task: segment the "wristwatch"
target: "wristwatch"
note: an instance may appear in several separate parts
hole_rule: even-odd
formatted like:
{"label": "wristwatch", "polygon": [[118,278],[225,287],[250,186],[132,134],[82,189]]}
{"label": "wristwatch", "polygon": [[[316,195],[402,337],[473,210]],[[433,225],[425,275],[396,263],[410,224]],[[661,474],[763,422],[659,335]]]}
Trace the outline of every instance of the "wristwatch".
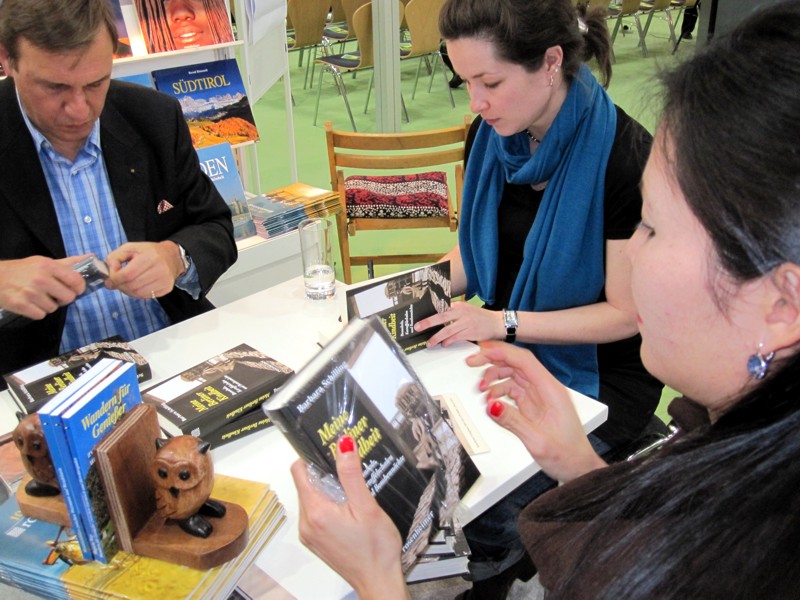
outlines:
{"label": "wristwatch", "polygon": [[518,326],[518,320],[517,311],[508,309],[503,309],[503,319],[506,332],[506,336],[505,341],[508,343],[514,343],[516,339],[516,335]]}
{"label": "wristwatch", "polygon": [[179,250],[183,268],[183,272],[179,276],[179,277],[185,274],[189,270],[190,266],[190,261],[189,256],[181,244],[177,244]]}

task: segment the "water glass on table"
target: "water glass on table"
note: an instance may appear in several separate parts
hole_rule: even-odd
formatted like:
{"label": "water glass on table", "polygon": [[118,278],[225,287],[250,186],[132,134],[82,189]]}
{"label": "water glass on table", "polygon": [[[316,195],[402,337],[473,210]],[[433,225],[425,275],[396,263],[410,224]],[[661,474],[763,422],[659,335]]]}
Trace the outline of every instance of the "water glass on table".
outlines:
{"label": "water glass on table", "polygon": [[304,280],[306,296],[312,300],[331,298],[335,292],[335,275],[331,241],[333,226],[329,220],[322,218],[314,218],[301,221],[298,226],[302,259]]}

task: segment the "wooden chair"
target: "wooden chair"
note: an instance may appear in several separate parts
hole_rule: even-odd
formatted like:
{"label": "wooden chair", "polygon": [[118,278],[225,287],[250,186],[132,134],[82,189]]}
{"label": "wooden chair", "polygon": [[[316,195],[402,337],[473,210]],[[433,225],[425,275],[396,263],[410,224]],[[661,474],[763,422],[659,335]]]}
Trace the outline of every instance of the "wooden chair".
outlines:
{"label": "wooden chair", "polygon": [[301,67],[302,65],[302,54],[305,49],[313,50],[313,54],[307,62],[303,90],[307,87],[310,73],[313,80],[313,67],[317,54],[317,50],[322,43],[326,20],[330,5],[329,0],[287,0],[287,19],[292,28],[291,33],[287,37],[288,52],[299,51],[301,54]]}
{"label": "wooden chair", "polygon": [[658,12],[663,14],[667,20],[669,31],[670,48],[673,48],[677,41],[675,30],[675,25],[672,18],[672,13],[674,9],[673,4],[674,0],[641,0],[640,5],[640,12],[647,15],[647,19],[643,31],[645,39],[648,32],[654,15]]}
{"label": "wooden chair", "polygon": [[[339,93],[343,98],[354,133],[357,129],[341,73],[353,72],[373,68],[374,64],[372,16],[372,3],[368,1],[356,9],[352,18],[353,29],[358,46],[358,50],[334,55],[320,57],[315,60],[325,68],[321,69],[313,124],[317,125],[319,107],[322,91],[322,79],[325,72],[330,72],[334,78]],[[401,20],[404,12],[402,3],[398,1],[397,4]],[[348,0],[342,0],[346,6]],[[367,104],[369,100],[369,92],[368,91]],[[350,0],[357,2],[361,0]],[[369,85],[371,89],[372,80]],[[405,108],[403,103],[404,114]]]}
{"label": "wooden chair", "polygon": [[626,17],[633,17],[639,37],[639,43],[643,56],[647,57],[648,53],[644,37],[644,32],[641,24],[640,15],[640,0],[623,0],[620,4],[610,6],[608,18],[616,21],[611,35],[612,51],[613,53],[613,45],[620,27],[622,23],[622,19]]}
{"label": "wooden chair", "polygon": [[[324,39],[327,46],[330,46],[335,43],[343,44],[349,41],[354,40],[356,36],[353,23],[354,14],[357,9],[371,0],[336,0],[336,3],[332,4],[333,14],[331,21],[324,29]],[[337,15],[338,11],[341,17]]]}
{"label": "wooden chair", "polygon": [[429,66],[431,74],[431,85],[438,65],[442,63],[441,73],[444,80],[444,85],[449,95],[451,106],[456,107],[443,63],[440,50],[441,42],[441,36],[438,26],[439,15],[445,0],[409,0],[405,9],[405,17],[410,37],[410,44],[401,44],[401,60],[419,58],[412,94],[412,100],[415,96],[423,60],[427,61],[428,57],[432,57],[433,64]]}
{"label": "wooden chair", "polygon": [[408,264],[436,262],[443,253],[419,251],[414,253],[387,255],[351,255],[349,238],[361,230],[391,230],[433,228],[444,228],[457,231],[462,191],[464,146],[471,118],[466,116],[464,125],[415,133],[363,134],[334,130],[331,121],[325,124],[330,173],[332,189],[339,194],[341,210],[336,217],[345,283],[352,283],[351,266],[368,266],[370,278],[373,264]]}

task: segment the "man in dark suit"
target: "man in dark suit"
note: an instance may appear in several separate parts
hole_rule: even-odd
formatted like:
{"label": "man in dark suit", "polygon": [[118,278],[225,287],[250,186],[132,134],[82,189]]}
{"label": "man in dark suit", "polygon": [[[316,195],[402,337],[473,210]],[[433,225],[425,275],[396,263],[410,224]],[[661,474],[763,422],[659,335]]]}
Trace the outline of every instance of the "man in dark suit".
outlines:
{"label": "man in dark suit", "polygon": [[[129,340],[214,308],[204,295],[237,258],[230,212],[211,181],[202,173],[178,102],[156,91],[110,79],[117,33],[107,0],[4,0],[0,6],[0,63],[9,77],[0,84],[0,308],[23,317],[0,329],[0,373],[5,373],[116,333]],[[86,295],[84,279],[71,267],[88,253],[105,259],[110,273],[104,288]]]}

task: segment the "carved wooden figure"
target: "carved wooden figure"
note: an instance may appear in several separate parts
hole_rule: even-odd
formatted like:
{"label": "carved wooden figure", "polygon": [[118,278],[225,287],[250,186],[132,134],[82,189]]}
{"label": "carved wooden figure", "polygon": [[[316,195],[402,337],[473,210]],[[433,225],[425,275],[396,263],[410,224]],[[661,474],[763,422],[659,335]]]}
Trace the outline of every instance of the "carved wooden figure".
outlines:
{"label": "carved wooden figure", "polygon": [[209,454],[210,444],[192,436],[185,435],[156,440],[157,451],[153,461],[152,474],[156,490],[156,512],[162,517],[176,521],[183,530],[198,537],[206,538],[211,534],[213,527],[204,516],[219,518],[225,516],[225,506],[221,503],[209,498],[214,482],[213,464]]}
{"label": "carved wooden figure", "polygon": [[54,496],[60,494],[56,473],[37,413],[26,415],[18,411],[17,415],[19,422],[13,433],[13,440],[21,455],[24,468],[32,478],[25,487],[25,491],[31,496],[37,497]]}

